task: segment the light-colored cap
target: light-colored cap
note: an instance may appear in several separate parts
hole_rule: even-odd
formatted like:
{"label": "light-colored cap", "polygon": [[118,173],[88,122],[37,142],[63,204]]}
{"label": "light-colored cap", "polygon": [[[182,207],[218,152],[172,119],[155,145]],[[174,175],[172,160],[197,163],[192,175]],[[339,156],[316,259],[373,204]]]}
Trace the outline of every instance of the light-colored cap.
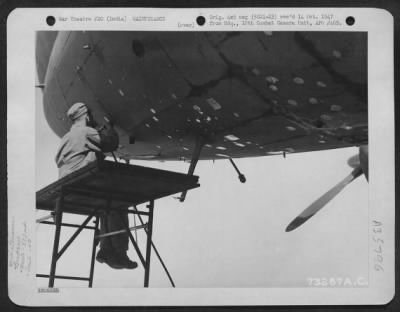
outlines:
{"label": "light-colored cap", "polygon": [[84,114],[88,112],[88,110],[85,104],[80,102],[79,102],[72,105],[67,112],[67,116],[73,121],[78,118]]}

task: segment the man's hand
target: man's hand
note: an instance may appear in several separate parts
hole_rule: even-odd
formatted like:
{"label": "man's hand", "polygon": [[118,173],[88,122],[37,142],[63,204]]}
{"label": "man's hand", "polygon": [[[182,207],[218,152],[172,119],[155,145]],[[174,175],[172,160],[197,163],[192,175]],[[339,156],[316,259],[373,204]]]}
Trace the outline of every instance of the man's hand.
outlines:
{"label": "man's hand", "polygon": [[105,116],[103,117],[106,123],[102,125],[99,129],[97,129],[98,132],[102,132],[104,130],[108,130],[113,128],[113,123]]}
{"label": "man's hand", "polygon": [[113,129],[113,125],[111,121],[105,116],[103,117],[106,123],[98,130],[101,140],[101,147],[103,152],[110,152],[114,151],[118,148],[119,142],[119,138],[117,132]]}
{"label": "man's hand", "polygon": [[113,127],[113,123],[105,116],[104,115],[104,119],[109,126],[112,127]]}

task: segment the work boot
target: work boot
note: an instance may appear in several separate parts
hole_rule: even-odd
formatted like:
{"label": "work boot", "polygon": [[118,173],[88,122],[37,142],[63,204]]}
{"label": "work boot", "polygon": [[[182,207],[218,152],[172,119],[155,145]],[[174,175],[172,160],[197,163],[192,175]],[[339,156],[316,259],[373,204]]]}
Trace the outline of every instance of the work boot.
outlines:
{"label": "work boot", "polygon": [[126,268],[126,264],[117,254],[114,250],[106,249],[101,247],[97,254],[96,259],[97,261],[101,263],[105,263],[114,269],[121,269]]}
{"label": "work boot", "polygon": [[130,260],[125,251],[121,252],[118,252],[118,257],[120,260],[121,264],[123,264],[126,269],[134,269],[138,267],[138,266],[137,262],[133,261]]}

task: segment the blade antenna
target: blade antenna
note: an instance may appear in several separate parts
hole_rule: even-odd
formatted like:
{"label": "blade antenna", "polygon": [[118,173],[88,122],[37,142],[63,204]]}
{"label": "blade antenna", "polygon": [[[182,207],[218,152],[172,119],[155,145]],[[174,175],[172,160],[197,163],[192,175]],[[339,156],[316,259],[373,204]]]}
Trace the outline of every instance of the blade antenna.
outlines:
{"label": "blade antenna", "polygon": [[229,158],[230,161],[234,168],[238,174],[238,177],[241,183],[245,183],[246,181],[246,177],[240,172],[238,168],[234,162],[232,158]]}
{"label": "blade antenna", "polygon": [[[196,136],[196,141],[195,146],[190,164],[189,170],[188,171],[188,175],[193,175],[194,171],[200,156],[201,151],[205,143],[205,139],[203,137],[199,136],[197,138]],[[179,198],[180,202],[183,202],[184,201],[186,197],[187,191],[183,191],[181,194],[181,196]]]}

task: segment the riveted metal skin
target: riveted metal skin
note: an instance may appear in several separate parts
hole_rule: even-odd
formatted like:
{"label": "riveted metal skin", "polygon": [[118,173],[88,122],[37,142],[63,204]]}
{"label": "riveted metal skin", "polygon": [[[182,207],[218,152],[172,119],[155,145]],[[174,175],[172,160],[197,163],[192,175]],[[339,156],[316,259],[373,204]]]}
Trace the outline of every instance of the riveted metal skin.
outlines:
{"label": "riveted metal skin", "polygon": [[[214,159],[225,158],[216,147],[225,147],[223,154],[234,158],[264,156],[271,152],[289,147],[297,152],[363,145],[368,143],[367,84],[367,38],[364,32],[333,32],[329,34],[314,32],[196,32],[192,33],[170,32],[85,32],[42,32],[38,33],[37,58],[39,83],[43,84],[43,100],[46,119],[55,133],[61,137],[71,127],[64,113],[77,101],[86,103],[92,112],[95,120],[101,123],[105,115],[117,126],[122,147],[116,154],[125,159],[175,160],[190,159],[194,151],[196,138],[200,136],[213,146],[202,151],[199,159]],[[224,139],[228,134],[240,138],[236,144]],[[320,141],[319,134],[327,136],[323,145]]]}

